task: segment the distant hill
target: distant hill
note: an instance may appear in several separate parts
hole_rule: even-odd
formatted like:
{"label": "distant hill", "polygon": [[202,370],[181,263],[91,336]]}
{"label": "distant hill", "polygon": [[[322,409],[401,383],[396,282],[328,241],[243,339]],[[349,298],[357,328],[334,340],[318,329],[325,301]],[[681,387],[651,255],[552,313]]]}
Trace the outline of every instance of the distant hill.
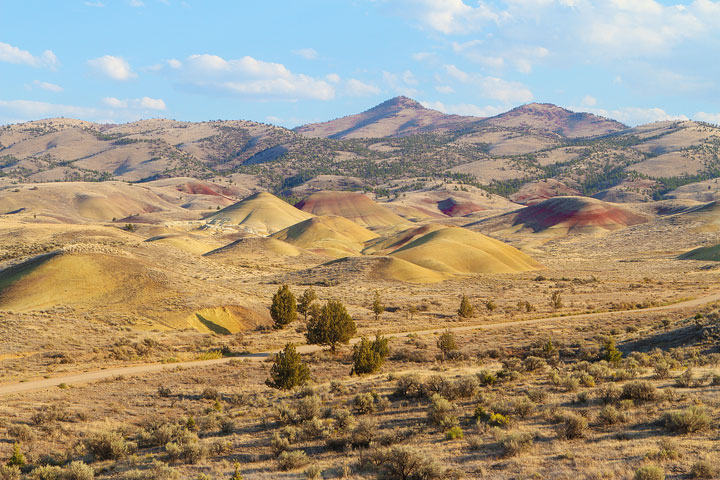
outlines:
{"label": "distant hill", "polygon": [[423,107],[419,102],[403,96],[399,96],[386,101],[364,112],[321,123],[310,124],[295,128],[296,132],[308,137],[320,137],[340,139],[345,138],[373,138],[403,136],[420,133],[437,133],[459,128],[467,124],[479,121],[479,117],[451,115]]}

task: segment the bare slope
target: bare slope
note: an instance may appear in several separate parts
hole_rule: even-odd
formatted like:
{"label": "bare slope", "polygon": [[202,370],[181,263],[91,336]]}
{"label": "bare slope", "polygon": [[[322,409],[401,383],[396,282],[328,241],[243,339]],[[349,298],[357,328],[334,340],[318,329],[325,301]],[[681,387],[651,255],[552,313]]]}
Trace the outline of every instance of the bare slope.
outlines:
{"label": "bare slope", "polygon": [[677,258],[691,260],[714,261],[720,261],[720,244],[715,245],[694,249],[681,255]]}
{"label": "bare slope", "polygon": [[248,232],[263,235],[269,235],[301,221],[311,218],[313,214],[305,212],[266,192],[259,192],[217,212],[206,219],[210,224],[226,224],[239,225]]}
{"label": "bare slope", "polygon": [[342,138],[366,138],[400,136],[419,133],[444,131],[481,120],[477,117],[466,117],[455,115],[449,115],[424,107],[419,103],[407,97],[401,96],[386,101],[364,112],[321,123],[304,125],[294,130],[304,136],[313,137]]}

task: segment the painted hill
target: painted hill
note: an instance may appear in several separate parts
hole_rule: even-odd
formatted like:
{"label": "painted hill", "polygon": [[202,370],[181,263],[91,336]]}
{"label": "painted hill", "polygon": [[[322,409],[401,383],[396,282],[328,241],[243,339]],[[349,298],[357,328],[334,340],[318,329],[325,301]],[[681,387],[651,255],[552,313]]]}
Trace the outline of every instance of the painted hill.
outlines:
{"label": "painted hill", "polygon": [[250,257],[255,258],[259,257],[266,258],[275,256],[282,257],[296,257],[310,253],[300,248],[272,237],[247,237],[242,238],[204,254],[204,256],[216,259],[227,258],[235,258],[244,259]]}
{"label": "painted hill", "polygon": [[441,112],[423,107],[419,102],[403,96],[399,96],[386,101],[364,112],[321,123],[304,125],[295,129],[297,133],[309,137],[346,138],[369,138],[403,136],[420,133],[444,131],[481,120],[477,117],[466,117],[455,115],[448,115]]}
{"label": "painted hill", "polygon": [[627,129],[627,126],[619,122],[601,117],[590,113],[577,113],[551,104],[539,103],[531,103],[513,109],[505,113],[487,119],[483,123],[497,127],[514,128],[529,128],[554,132],[569,138],[595,136],[603,135]]}
{"label": "painted hill", "polygon": [[292,273],[286,278],[287,282],[305,284],[337,284],[345,282],[349,278],[361,278],[367,282],[395,281],[412,283],[429,284],[441,282],[451,277],[451,275],[428,269],[401,259],[385,256],[356,256],[354,257],[344,257],[304,270]]}
{"label": "painted hill", "polygon": [[361,193],[353,192],[322,191],[313,194],[296,204],[297,208],[312,215],[325,216],[342,216],[364,227],[377,228],[407,224],[409,222],[387,208],[375,202]]}
{"label": "painted hill", "polygon": [[543,267],[527,255],[513,247],[481,234],[459,227],[449,227],[436,230],[413,240],[389,255],[395,258],[399,258],[423,267],[440,272],[454,274],[489,273],[514,273],[538,269]]}
{"label": "painted hill", "polygon": [[487,224],[491,230],[508,227],[532,230],[533,233],[541,233],[553,235],[565,235],[569,233],[591,233],[602,231],[618,230],[629,226],[647,222],[646,218],[631,211],[624,207],[588,197],[565,196],[555,197],[510,213],[484,221],[478,222]]}
{"label": "painted hill", "polygon": [[359,254],[365,246],[365,242],[377,238],[378,235],[346,218],[337,216],[317,216],[291,226],[274,234],[273,238],[280,240],[316,253],[333,257],[340,257]]}
{"label": "painted hill", "polygon": [[249,232],[261,235],[269,235],[294,224],[312,218],[313,214],[305,212],[266,192],[259,192],[213,214],[205,219],[211,224],[223,224],[238,225]]}

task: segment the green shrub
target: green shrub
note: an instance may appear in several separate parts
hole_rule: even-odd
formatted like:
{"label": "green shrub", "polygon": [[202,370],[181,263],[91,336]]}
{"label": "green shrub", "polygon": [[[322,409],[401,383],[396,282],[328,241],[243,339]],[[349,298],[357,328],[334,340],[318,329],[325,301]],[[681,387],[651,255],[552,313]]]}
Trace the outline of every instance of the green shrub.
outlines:
{"label": "green shrub", "polygon": [[23,453],[21,453],[19,444],[15,443],[13,446],[12,454],[6,464],[7,466],[11,466],[24,467],[26,464],[26,459]]}
{"label": "green shrub", "polygon": [[492,426],[505,428],[509,426],[511,420],[506,416],[499,413],[491,413],[487,423]]}
{"label": "green shrub", "polygon": [[309,344],[315,344],[329,346],[332,352],[335,352],[338,343],[347,344],[352,336],[356,333],[356,325],[354,321],[347,311],[345,306],[339,301],[335,300],[328,300],[323,307],[316,309],[311,312],[311,317],[307,325],[306,339]]}
{"label": "green shrub", "polygon": [[396,382],[396,388],[394,394],[399,397],[404,398],[414,398],[423,396],[425,391],[423,382],[419,375],[415,374],[406,374],[398,378]]}
{"label": "green shrub", "polygon": [[309,480],[313,480],[316,479],[321,478],[322,472],[322,468],[318,465],[313,465],[309,466],[303,473],[304,477]]}
{"label": "green shrub", "polygon": [[457,312],[459,317],[463,319],[468,319],[474,317],[474,308],[470,302],[468,297],[463,293],[459,308]]}
{"label": "green shrub", "polygon": [[687,434],[701,431],[707,429],[710,424],[710,418],[706,412],[705,408],[701,406],[692,406],[684,410],[669,412],[663,416],[663,421],[666,428],[672,432],[676,433]]}
{"label": "green shrub", "polygon": [[491,372],[486,371],[482,371],[477,373],[477,377],[482,385],[491,386],[497,383],[498,379],[496,375]]}
{"label": "green shrub", "polygon": [[375,412],[376,408],[376,404],[377,394],[371,393],[362,393],[355,396],[353,400],[353,407],[355,411],[359,414],[366,414]]}
{"label": "green shrub", "polygon": [[601,399],[604,404],[616,403],[622,398],[623,394],[623,390],[617,385],[612,383],[600,387],[597,391],[597,397]]}
{"label": "green shrub", "polygon": [[514,410],[515,414],[522,418],[526,418],[535,410],[536,406],[526,395],[515,401],[513,405]]}
{"label": "green shrub", "polygon": [[647,465],[638,469],[635,473],[633,479],[636,480],[665,480],[665,474],[663,470],[659,467],[652,465]]}
{"label": "green shrub", "polygon": [[608,337],[603,344],[602,354],[602,358],[610,363],[614,365],[618,365],[622,359],[622,353],[616,348],[615,339],[611,337]]}
{"label": "green shrub", "polygon": [[47,465],[43,465],[45,466],[40,466],[32,470],[30,474],[30,478],[37,480],[60,480],[63,472],[61,467],[57,466]]}
{"label": "green shrub", "polygon": [[274,322],[274,328],[281,329],[293,322],[297,319],[297,305],[295,297],[292,293],[287,285],[282,285],[272,298],[272,304],[270,310],[270,314]]}
{"label": "green shrub", "polygon": [[458,349],[455,337],[453,333],[448,330],[439,336],[437,343],[437,346],[440,350],[445,358],[449,358],[453,352]]}
{"label": "green shrub", "polygon": [[618,409],[611,405],[605,405],[601,410],[598,415],[598,420],[601,424],[606,425],[612,425],[620,423],[624,423],[628,420],[627,413],[619,411]]}
{"label": "green shrub", "polygon": [[692,368],[687,368],[682,374],[675,378],[675,386],[682,388],[689,388],[693,383],[694,377],[693,373]]}
{"label": "green shrub", "polygon": [[456,426],[451,427],[450,429],[446,431],[445,436],[446,440],[450,440],[463,439],[464,435],[463,431],[461,427],[456,425]]}

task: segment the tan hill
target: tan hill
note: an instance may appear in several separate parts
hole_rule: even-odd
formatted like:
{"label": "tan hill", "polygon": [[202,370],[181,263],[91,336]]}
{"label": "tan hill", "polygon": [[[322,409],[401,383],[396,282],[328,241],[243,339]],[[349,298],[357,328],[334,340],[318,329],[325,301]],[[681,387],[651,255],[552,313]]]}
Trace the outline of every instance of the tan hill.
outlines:
{"label": "tan hill", "polygon": [[510,273],[527,271],[542,268],[540,264],[527,255],[513,247],[479,233],[468,230],[461,227],[447,227],[433,231],[413,240],[389,255],[395,258],[399,258],[423,267],[440,272],[454,274],[493,273]]}
{"label": "tan hill", "polygon": [[459,128],[464,125],[482,120],[478,117],[465,117],[457,115],[447,115],[435,110],[426,108],[416,101],[403,96],[399,96],[386,101],[364,112],[321,123],[304,125],[295,129],[296,132],[308,137],[345,138],[375,138],[382,137],[403,136],[420,133],[445,131]]}
{"label": "tan hill", "polygon": [[341,257],[351,255],[358,255],[364,248],[366,242],[378,237],[378,235],[346,218],[337,216],[317,216],[291,226],[272,235],[277,239],[319,254],[334,257]]}
{"label": "tan hill", "polygon": [[266,192],[259,192],[213,214],[205,219],[211,224],[223,224],[238,225],[246,231],[261,235],[269,235],[296,223],[306,220],[315,215],[303,211]]}
{"label": "tan hill", "polygon": [[190,234],[188,233],[167,233],[156,235],[145,240],[150,243],[158,243],[170,246],[192,254],[201,255],[218,248],[222,245],[219,241],[211,237]]}
{"label": "tan hill", "polygon": [[296,207],[311,214],[321,216],[342,216],[364,227],[377,228],[407,224],[409,222],[385,207],[373,201],[362,193],[352,192],[322,191],[313,194],[297,203]]}
{"label": "tan hill", "polygon": [[413,221],[435,220],[451,217],[455,214],[466,215],[489,215],[517,209],[518,205],[501,196],[489,193],[479,188],[468,186],[460,190],[459,186],[447,184],[430,190],[423,190],[407,192],[388,202],[380,204]]}
{"label": "tan hill", "polygon": [[558,196],[569,196],[580,195],[581,192],[555,179],[545,179],[537,182],[529,182],[525,184],[515,193],[508,197],[510,201],[525,205],[530,205]]}
{"label": "tan hill", "polygon": [[710,246],[697,248],[683,254],[677,258],[690,260],[713,261],[720,261],[720,244]]}
{"label": "tan hill", "polygon": [[577,113],[551,104],[531,103],[513,109],[507,112],[485,120],[484,124],[508,128],[527,128],[554,132],[569,138],[599,136],[628,129],[625,125],[619,122],[588,113]]}
{"label": "tan hill", "polygon": [[215,258],[237,258],[241,259],[249,257],[270,257],[274,256],[283,257],[295,257],[310,253],[303,249],[272,237],[246,237],[235,241],[206,253],[205,256]]}
{"label": "tan hill", "polygon": [[378,238],[368,242],[363,252],[365,254],[387,254],[398,249],[414,240],[432,232],[445,228],[445,226],[437,223],[430,223],[423,225],[409,228],[388,236]]}
{"label": "tan hill", "polygon": [[527,229],[535,233],[542,233],[546,235],[566,235],[570,233],[593,233],[601,231],[609,231],[621,229],[629,226],[647,222],[647,218],[633,212],[624,207],[588,197],[564,196],[550,199],[498,217],[479,222],[476,226],[485,223],[492,229],[504,228]]}
{"label": "tan hill", "polygon": [[108,221],[121,219],[135,215],[156,214],[161,218],[188,219],[197,219],[196,215],[168,202],[150,189],[139,185],[131,185],[121,182],[65,182],[58,183],[13,185],[0,188],[0,214],[21,218],[45,221],[58,221],[67,223],[97,221]]}

